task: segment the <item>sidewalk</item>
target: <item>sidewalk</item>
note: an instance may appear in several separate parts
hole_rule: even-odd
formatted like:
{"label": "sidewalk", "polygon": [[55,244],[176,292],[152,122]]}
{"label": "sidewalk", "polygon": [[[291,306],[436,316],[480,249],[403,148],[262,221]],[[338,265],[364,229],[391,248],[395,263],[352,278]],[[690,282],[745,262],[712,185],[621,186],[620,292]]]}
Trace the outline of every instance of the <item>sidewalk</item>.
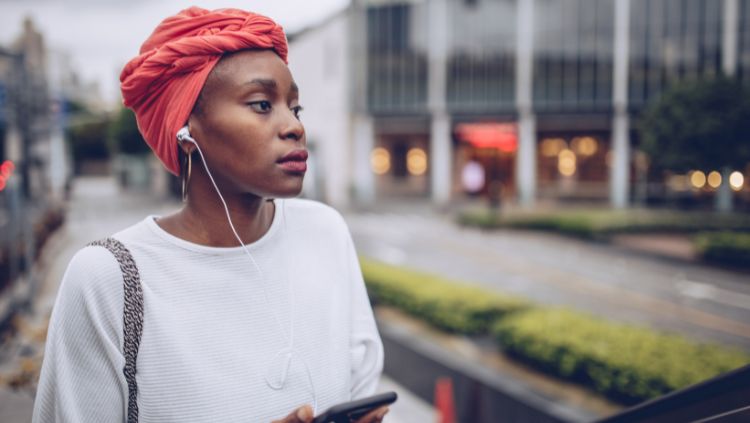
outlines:
{"label": "sidewalk", "polygon": [[[16,324],[18,331],[16,335],[0,344],[0,423],[18,423],[30,421],[33,408],[33,399],[44,349],[44,342],[48,321],[62,276],[72,256],[87,243],[107,236],[139,221],[149,214],[166,214],[181,207],[179,202],[136,193],[120,193],[113,178],[88,177],[76,179],[65,223],[48,241],[35,267],[39,283],[38,294],[34,299],[32,313],[20,317]],[[431,407],[385,376],[379,387],[379,391],[396,391],[399,397],[385,421],[395,423],[434,421],[434,415]]]}
{"label": "sidewalk", "polygon": [[33,299],[32,312],[16,317],[17,334],[0,345],[0,423],[30,422],[35,390],[44,349],[47,324],[62,276],[70,260],[77,251],[91,241],[105,237],[142,219],[148,214],[161,213],[180,206],[173,201],[160,200],[146,194],[120,193],[112,177],[89,177],[76,179],[65,223],[47,242],[34,268],[38,283],[37,296]]}

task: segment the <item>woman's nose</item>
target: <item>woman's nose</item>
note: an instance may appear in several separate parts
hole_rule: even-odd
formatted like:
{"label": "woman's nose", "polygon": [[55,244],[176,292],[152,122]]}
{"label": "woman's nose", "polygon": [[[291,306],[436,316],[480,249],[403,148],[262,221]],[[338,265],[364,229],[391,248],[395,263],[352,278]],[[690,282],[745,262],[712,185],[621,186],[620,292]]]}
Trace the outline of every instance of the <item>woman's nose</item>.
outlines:
{"label": "woman's nose", "polygon": [[288,139],[301,140],[304,136],[305,133],[303,124],[291,109],[287,115],[286,113],[284,124],[280,135],[282,139]]}

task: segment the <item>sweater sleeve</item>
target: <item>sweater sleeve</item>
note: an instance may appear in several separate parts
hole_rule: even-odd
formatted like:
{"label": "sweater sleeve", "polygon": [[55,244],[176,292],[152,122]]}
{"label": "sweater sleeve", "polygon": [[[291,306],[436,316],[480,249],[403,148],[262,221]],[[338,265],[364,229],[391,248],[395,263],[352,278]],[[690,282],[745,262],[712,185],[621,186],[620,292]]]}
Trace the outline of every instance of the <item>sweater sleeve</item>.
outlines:
{"label": "sweater sleeve", "polygon": [[352,326],[350,346],[350,355],[352,367],[350,392],[352,400],[362,398],[374,394],[382,372],[384,356],[383,347],[374,318],[373,313],[366,290],[358,259],[351,237],[347,232],[348,241],[347,249],[349,274],[352,285]]}
{"label": "sweater sleeve", "polygon": [[122,332],[123,297],[122,278],[118,263],[111,253],[102,247],[86,247],[78,252],[71,261],[63,277],[50,320],[44,358],[34,407],[33,422],[121,422],[125,421],[127,386],[122,371],[125,361],[121,352]]}

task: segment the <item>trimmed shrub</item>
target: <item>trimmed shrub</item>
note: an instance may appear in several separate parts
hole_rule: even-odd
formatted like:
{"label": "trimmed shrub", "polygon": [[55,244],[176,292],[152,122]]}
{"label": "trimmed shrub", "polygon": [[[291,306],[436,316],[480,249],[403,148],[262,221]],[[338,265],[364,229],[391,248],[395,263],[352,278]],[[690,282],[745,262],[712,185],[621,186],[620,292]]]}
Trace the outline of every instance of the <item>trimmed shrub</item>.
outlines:
{"label": "trimmed shrub", "polygon": [[718,346],[693,343],[680,336],[662,333],[653,330],[604,321],[594,316],[559,308],[537,308],[519,312],[498,321],[493,327],[493,332],[500,346],[510,354],[556,375],[592,386],[596,390],[620,402],[634,403],[659,396],[702,381],[750,363],[750,356],[738,351]]}
{"label": "trimmed shrub", "polygon": [[499,294],[460,282],[447,280],[431,275],[360,258],[362,271],[370,296],[375,302],[393,306],[413,315],[424,319],[429,323],[437,327],[451,332],[471,335],[488,333],[491,326],[498,318],[529,306],[528,302],[518,298]]}
{"label": "trimmed shrub", "polygon": [[750,233],[717,232],[713,233],[700,233],[694,237],[694,242],[697,249],[704,259],[717,262],[740,266],[750,266]]}
{"label": "trimmed shrub", "polygon": [[617,233],[659,232],[695,232],[707,230],[750,230],[750,216],[739,214],[730,215],[707,213],[691,213],[675,211],[619,210],[568,210],[554,213],[512,214],[506,215],[483,211],[474,211],[461,214],[457,219],[460,224],[485,228],[508,228],[531,229],[554,231],[567,235],[591,239],[604,238]]}

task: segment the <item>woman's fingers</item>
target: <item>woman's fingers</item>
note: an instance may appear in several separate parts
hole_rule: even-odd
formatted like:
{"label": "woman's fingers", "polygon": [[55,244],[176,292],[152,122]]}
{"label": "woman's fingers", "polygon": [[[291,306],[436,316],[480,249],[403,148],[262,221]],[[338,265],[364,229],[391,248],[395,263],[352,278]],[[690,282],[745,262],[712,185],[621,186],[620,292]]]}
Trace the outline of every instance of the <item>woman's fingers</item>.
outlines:
{"label": "woman's fingers", "polygon": [[383,406],[372,411],[359,419],[356,423],[379,423],[383,421],[383,417],[388,413],[389,409],[387,406]]}
{"label": "woman's fingers", "polygon": [[281,420],[277,420],[271,423],[311,423],[314,417],[312,410],[309,405],[305,405],[293,411],[287,416]]}

